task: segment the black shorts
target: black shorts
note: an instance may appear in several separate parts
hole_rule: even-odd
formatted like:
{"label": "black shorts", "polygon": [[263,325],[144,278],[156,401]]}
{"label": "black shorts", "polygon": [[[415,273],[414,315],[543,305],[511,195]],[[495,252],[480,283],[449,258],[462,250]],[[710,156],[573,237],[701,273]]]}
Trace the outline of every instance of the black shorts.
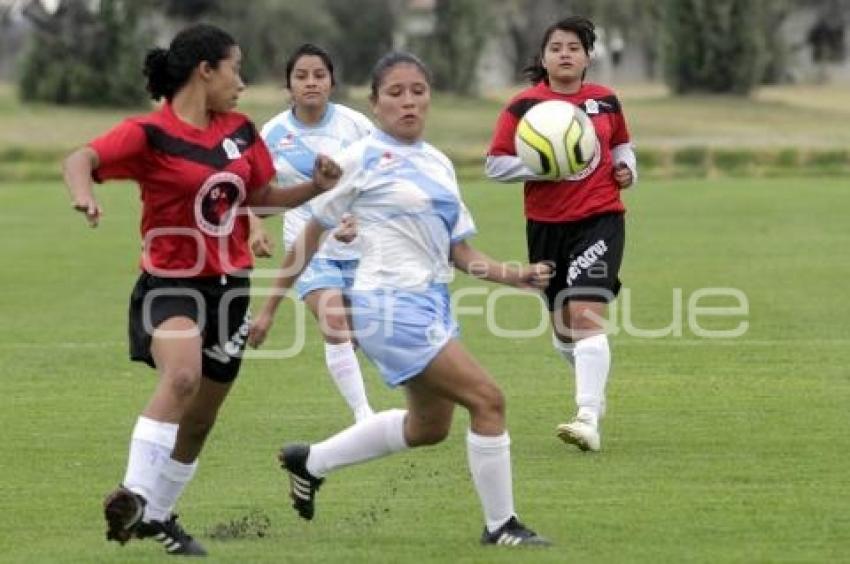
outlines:
{"label": "black shorts", "polygon": [[189,317],[197,323],[202,335],[202,375],[217,382],[226,383],[232,382],[238,375],[250,323],[249,300],[250,280],[247,274],[196,278],[162,278],[143,272],[136,283],[130,299],[129,312],[129,340],[131,360],[144,362],[155,368],[155,363],[150,351],[153,330],[169,318],[180,316]]}
{"label": "black shorts", "polygon": [[527,233],[528,253],[530,262],[550,261],[554,266],[554,274],[545,292],[549,312],[561,309],[571,300],[609,302],[619,293],[621,283],[618,277],[623,255],[625,240],[625,230],[624,213],[608,213],[573,222],[549,223],[527,220]]}

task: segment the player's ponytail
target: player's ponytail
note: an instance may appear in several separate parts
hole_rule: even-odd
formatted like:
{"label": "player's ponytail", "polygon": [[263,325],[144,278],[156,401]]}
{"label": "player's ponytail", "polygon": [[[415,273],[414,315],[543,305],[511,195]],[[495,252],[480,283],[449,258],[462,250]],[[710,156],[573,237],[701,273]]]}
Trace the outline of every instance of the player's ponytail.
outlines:
{"label": "player's ponytail", "polygon": [[212,68],[216,68],[221,60],[229,56],[231,48],[236,45],[235,40],[226,32],[218,27],[207,24],[197,24],[184,29],[175,36],[168,49],[156,48],[149,50],[144,61],[143,73],[147,80],[147,89],[154,100],[165,98],[170,101],[173,97],[189,80],[194,70],[201,62],[206,61]]}
{"label": "player's ponytail", "polygon": [[167,94],[172,89],[168,87],[168,69],[167,67],[168,51],[161,48],[155,48],[148,51],[144,63],[143,73],[147,78],[147,89],[154,100],[158,100]]}

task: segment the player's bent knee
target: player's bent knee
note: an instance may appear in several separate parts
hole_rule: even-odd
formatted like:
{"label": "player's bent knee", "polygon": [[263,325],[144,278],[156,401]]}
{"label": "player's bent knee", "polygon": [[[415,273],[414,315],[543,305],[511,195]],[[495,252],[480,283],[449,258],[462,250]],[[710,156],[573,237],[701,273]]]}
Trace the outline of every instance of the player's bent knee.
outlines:
{"label": "player's bent knee", "polygon": [[177,399],[187,399],[193,397],[199,389],[201,377],[199,371],[188,367],[178,367],[164,371],[163,376],[167,381],[171,392]]}
{"label": "player's bent knee", "polygon": [[323,321],[323,330],[327,339],[332,342],[344,342],[350,340],[350,331],[347,319],[344,315],[327,315]]}
{"label": "player's bent knee", "polygon": [[475,393],[474,410],[490,416],[499,416],[503,417],[505,412],[505,400],[504,395],[498,386],[489,383],[488,385],[479,387]]}
{"label": "player's bent knee", "polygon": [[435,423],[415,425],[412,429],[408,429],[405,437],[409,447],[413,447],[428,446],[438,444],[447,438],[450,430],[450,423]]}

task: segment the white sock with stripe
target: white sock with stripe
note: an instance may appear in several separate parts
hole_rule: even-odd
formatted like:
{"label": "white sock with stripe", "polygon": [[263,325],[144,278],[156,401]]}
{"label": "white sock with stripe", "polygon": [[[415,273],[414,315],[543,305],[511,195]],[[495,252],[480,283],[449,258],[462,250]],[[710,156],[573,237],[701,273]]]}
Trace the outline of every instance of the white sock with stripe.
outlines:
{"label": "white sock with stripe", "polygon": [[178,423],[169,423],[157,421],[141,415],[137,420],[131,437],[127,467],[123,483],[124,487],[150,500],[153,493],[154,485],[164,463],[169,459],[175,443],[178,427]]}
{"label": "white sock with stripe", "polygon": [[493,532],[515,515],[512,487],[512,478],[510,448],[510,439],[507,432],[497,436],[481,436],[469,430],[466,438],[469,467],[476,490],[481,501],[488,531]]}
{"label": "white sock with stripe", "polygon": [[178,499],[195,473],[198,465],[197,460],[191,463],[185,464],[169,458],[162,467],[153,489],[153,493],[145,509],[144,521],[154,520],[163,521],[169,517]]}
{"label": "white sock with stripe", "polygon": [[309,473],[316,477],[323,477],[333,470],[346,466],[382,457],[409,448],[404,438],[404,422],[407,410],[393,409],[380,412],[359,422],[322,442],[311,445],[306,467]]}
{"label": "white sock with stripe", "polygon": [[352,344],[350,341],[336,344],[324,342],[326,365],[337,388],[351,409],[357,421],[372,415],[372,410],[369,405],[365,390],[363,379],[358,360]]}
{"label": "white sock with stripe", "polygon": [[611,355],[606,335],[596,335],[575,342],[576,388],[576,402],[580,418],[589,419],[592,424],[597,425],[605,399],[605,391],[611,363]]}

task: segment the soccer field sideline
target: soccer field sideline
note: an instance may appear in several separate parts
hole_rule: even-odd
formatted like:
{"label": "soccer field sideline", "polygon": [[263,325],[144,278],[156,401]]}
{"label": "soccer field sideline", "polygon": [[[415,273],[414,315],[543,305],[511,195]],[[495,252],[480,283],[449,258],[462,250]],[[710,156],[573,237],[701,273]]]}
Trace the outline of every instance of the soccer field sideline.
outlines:
{"label": "soccer field sideline", "polygon": [[[657,328],[669,325],[671,288],[689,293],[706,286],[738,287],[749,297],[749,331],[737,340],[703,339],[692,336],[640,339],[621,334],[613,339],[614,367],[602,454],[592,457],[568,450],[554,438],[553,428],[567,412],[570,378],[544,336],[519,341],[492,337],[482,319],[461,315],[464,341],[505,389],[513,447],[517,506],[523,518],[558,544],[550,551],[500,553],[478,547],[479,509],[466,471],[462,443],[467,417],[460,411],[447,444],[334,474],[320,494],[317,521],[301,524],[286,505],[284,475],[274,466],[274,451],[283,440],[316,439],[347,424],[349,417],[327,378],[313,330],[302,356],[290,361],[249,361],[181,506],[181,519],[206,540],[214,561],[371,562],[623,562],[821,562],[845,560],[850,520],[846,511],[850,385],[850,303],[841,298],[850,270],[849,195],[842,179],[648,181],[627,195],[629,230],[623,280],[634,291],[633,318],[637,327]],[[140,541],[122,548],[105,543],[99,509],[101,496],[121,478],[131,423],[154,381],[148,369],[126,362],[126,301],[134,275],[138,248],[136,191],[130,185],[99,188],[107,214],[99,230],[88,230],[70,210],[59,184],[0,186],[1,226],[18,235],[4,241],[0,333],[0,419],[7,453],[0,460],[0,495],[7,505],[0,518],[0,562],[160,561],[160,548]],[[480,228],[474,244],[502,259],[522,259],[524,252],[519,191],[470,181],[463,192]],[[270,521],[264,536],[208,539],[218,526],[243,519],[256,510]],[[519,328],[534,326],[537,315],[526,298],[500,300],[498,320]],[[372,367],[366,366],[366,385],[379,408],[402,405],[400,393],[383,388]],[[738,323],[735,317],[705,325],[718,330]],[[277,339],[287,339],[287,317],[279,320]],[[459,276],[456,288],[479,284]]]}

